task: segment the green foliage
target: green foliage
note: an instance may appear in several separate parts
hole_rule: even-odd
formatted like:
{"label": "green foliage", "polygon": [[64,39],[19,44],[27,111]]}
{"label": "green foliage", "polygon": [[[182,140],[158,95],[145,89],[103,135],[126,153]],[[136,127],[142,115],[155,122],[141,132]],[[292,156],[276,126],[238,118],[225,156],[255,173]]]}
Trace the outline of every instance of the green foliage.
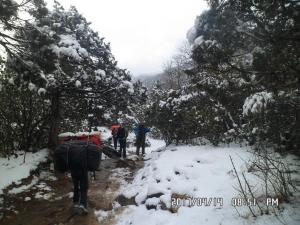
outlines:
{"label": "green foliage", "polygon": [[[56,1],[54,7],[51,12],[41,0],[36,0],[33,7],[28,11],[33,18],[25,23],[23,28],[14,28],[14,35],[10,34],[9,38],[16,43],[17,48],[10,49],[3,45],[7,54],[7,58],[3,60],[4,71],[0,78],[3,84],[3,114],[6,120],[0,131],[5,137],[2,145],[7,149],[21,149],[28,150],[34,148],[38,148],[48,141],[48,146],[52,149],[56,147],[58,133],[68,131],[76,132],[82,130],[87,130],[94,126],[101,125],[114,122],[114,118],[121,113],[125,116],[130,113],[129,107],[133,103],[137,104],[143,99],[138,95],[141,85],[133,85],[129,71],[118,67],[117,62],[111,52],[110,47],[98,33],[91,29],[90,24],[73,6],[67,11]],[[18,141],[18,146],[14,145],[10,138]],[[9,115],[10,110],[14,110],[13,116]],[[12,130],[10,125],[15,124]],[[37,128],[41,133],[35,132]],[[11,129],[7,133],[6,129]]]}
{"label": "green foliage", "polygon": [[2,77],[0,80],[1,87],[0,94],[0,125],[1,123],[0,132],[1,133],[0,148],[2,154],[11,154],[15,150],[35,151],[40,148],[46,147],[47,141],[48,124],[46,122],[49,115],[49,102],[44,96],[40,96],[35,92],[30,91],[27,87],[22,87],[16,88],[5,79]]}
{"label": "green foliage", "polygon": [[13,20],[17,15],[18,5],[15,1],[11,0],[1,0],[0,9],[0,18],[1,24],[3,24],[5,29],[9,29],[8,30],[12,29],[12,25],[11,20]]}
{"label": "green foliage", "polygon": [[[153,91],[153,96],[161,96],[152,101],[149,116],[152,123],[156,124],[168,139],[178,142],[197,137],[205,138],[215,144],[222,142],[239,141],[247,140],[252,144],[268,144],[282,151],[293,151],[299,153],[300,143],[300,100],[300,55],[300,44],[299,40],[300,32],[299,14],[300,6],[297,1],[286,0],[282,1],[239,1],[231,0],[226,1],[214,0],[209,1],[210,8],[196,18],[194,27],[188,32],[188,37],[192,50],[191,56],[194,62],[193,68],[180,68],[189,75],[187,85],[177,87],[176,91]],[[183,101],[187,95],[193,96]]]}

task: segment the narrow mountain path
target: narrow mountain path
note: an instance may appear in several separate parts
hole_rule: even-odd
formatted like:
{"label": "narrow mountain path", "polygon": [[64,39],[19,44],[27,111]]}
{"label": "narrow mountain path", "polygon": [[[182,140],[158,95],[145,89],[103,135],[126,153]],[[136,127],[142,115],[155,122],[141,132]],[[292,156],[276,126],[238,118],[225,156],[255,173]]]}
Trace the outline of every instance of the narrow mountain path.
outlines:
{"label": "narrow mountain path", "polygon": [[[143,161],[134,161],[129,159],[125,160],[115,159],[106,159],[101,162],[100,171],[96,171],[96,180],[90,180],[90,185],[88,194],[89,198],[89,212],[87,216],[74,215],[72,208],[72,185],[70,175],[66,174],[54,174],[50,172],[49,164],[44,164],[40,170],[32,174],[30,178],[23,180],[21,184],[15,185],[4,191],[1,213],[3,218],[0,221],[1,224],[10,225],[85,225],[96,225],[100,224],[97,218],[97,214],[105,213],[105,218],[101,219],[101,225],[107,225],[114,224],[116,217],[121,211],[123,207],[113,209],[113,204],[117,196],[120,186],[132,180],[137,170],[143,166]],[[26,190],[18,193],[18,189],[22,188],[22,186],[31,186]],[[34,184],[33,180],[37,180]]]}

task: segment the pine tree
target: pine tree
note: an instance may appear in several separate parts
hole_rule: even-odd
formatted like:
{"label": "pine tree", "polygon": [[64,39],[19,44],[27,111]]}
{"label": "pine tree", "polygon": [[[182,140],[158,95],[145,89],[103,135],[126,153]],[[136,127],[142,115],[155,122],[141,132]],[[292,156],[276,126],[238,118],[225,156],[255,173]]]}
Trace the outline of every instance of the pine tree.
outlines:
{"label": "pine tree", "polygon": [[198,66],[189,72],[194,82],[200,90],[207,91],[212,98],[224,106],[228,119],[233,121],[231,127],[239,135],[255,142],[262,142],[273,143],[275,147],[288,150],[297,149],[299,145],[299,54],[299,13],[299,3],[290,0],[273,2],[267,1],[227,1],[211,0],[210,9],[196,18],[195,25],[188,33],[188,37],[193,49],[192,57]]}
{"label": "pine tree", "polygon": [[[110,50],[110,45],[104,42],[104,38],[100,38],[98,33],[93,31],[90,27],[90,23],[72,6],[67,12],[60,4],[56,2],[53,11],[50,11],[42,4],[30,13],[34,18],[34,23],[27,23],[23,30],[18,30],[15,37],[24,40],[20,45],[23,51],[17,55],[11,55],[7,61],[6,67],[11,76],[14,84],[19,87],[24,87],[36,92],[50,100],[50,116],[47,124],[49,125],[49,148],[55,148],[57,141],[57,133],[67,128],[61,128],[61,122],[64,121],[64,126],[68,127],[79,127],[86,120],[90,120],[91,123],[96,123],[96,120],[104,120],[104,117],[108,118],[121,111],[126,111],[130,100],[134,90],[130,75],[127,71],[118,67],[115,59]],[[92,113],[91,119],[86,118]],[[101,115],[94,115],[98,113],[104,113]]]}

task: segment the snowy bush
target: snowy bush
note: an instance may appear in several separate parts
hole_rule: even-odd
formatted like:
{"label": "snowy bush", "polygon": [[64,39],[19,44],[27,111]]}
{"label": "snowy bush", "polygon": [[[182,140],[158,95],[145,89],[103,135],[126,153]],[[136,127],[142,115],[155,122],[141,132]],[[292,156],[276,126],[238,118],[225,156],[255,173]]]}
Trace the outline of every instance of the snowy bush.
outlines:
{"label": "snowy bush", "polygon": [[[187,32],[187,37],[192,47],[192,57],[196,65],[187,71],[194,87],[201,91],[205,91],[211,99],[221,104],[227,113],[220,115],[226,128],[226,138],[236,137],[247,140],[252,144],[268,144],[279,150],[299,152],[300,109],[299,104],[299,56],[300,48],[296,40],[299,34],[295,29],[295,22],[299,4],[290,0],[286,5],[278,2],[229,0],[227,1],[209,1],[210,9],[197,16],[193,27]],[[219,134],[221,138],[224,132],[221,128]],[[208,114],[204,115],[209,118]]]}
{"label": "snowy bush", "polygon": [[265,91],[257,93],[256,93],[246,98],[246,99],[243,106],[243,113],[244,115],[248,115],[251,113],[260,113],[266,110],[268,104],[272,102],[273,100],[273,94]]}

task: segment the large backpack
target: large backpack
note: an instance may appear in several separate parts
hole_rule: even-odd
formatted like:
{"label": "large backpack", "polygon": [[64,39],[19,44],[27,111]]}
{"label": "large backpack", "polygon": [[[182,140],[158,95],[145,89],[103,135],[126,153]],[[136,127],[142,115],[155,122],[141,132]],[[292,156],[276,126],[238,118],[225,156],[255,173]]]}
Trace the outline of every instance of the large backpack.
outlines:
{"label": "large backpack", "polygon": [[97,170],[100,164],[102,153],[100,147],[88,141],[70,141],[60,145],[55,149],[54,154],[54,161],[55,169],[60,172],[65,172],[69,170],[74,168],[81,169],[86,169],[89,171],[93,171]]}

